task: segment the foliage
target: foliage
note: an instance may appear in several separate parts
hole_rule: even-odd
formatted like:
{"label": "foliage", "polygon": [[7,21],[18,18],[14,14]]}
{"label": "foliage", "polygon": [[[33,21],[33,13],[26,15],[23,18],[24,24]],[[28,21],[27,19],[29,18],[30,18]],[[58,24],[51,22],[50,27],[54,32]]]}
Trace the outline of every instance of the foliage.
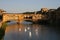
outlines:
{"label": "foliage", "polygon": [[0,40],[4,37],[5,33],[5,28],[6,30],[7,23],[2,23],[2,25],[0,29]]}
{"label": "foliage", "polygon": [[53,25],[60,25],[60,6],[59,8],[55,9],[57,10],[51,11],[47,14],[50,14],[49,18],[50,16],[50,23]]}

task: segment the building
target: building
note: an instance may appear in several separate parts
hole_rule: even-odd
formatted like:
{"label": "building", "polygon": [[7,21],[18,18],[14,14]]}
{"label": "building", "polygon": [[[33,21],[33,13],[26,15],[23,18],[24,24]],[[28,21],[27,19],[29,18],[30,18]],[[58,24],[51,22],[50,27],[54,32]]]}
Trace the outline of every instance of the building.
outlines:
{"label": "building", "polygon": [[0,9],[0,15],[3,15],[1,14],[6,13],[6,11],[2,9]]}
{"label": "building", "polygon": [[48,9],[46,8],[41,8],[41,11],[44,12],[48,12]]}

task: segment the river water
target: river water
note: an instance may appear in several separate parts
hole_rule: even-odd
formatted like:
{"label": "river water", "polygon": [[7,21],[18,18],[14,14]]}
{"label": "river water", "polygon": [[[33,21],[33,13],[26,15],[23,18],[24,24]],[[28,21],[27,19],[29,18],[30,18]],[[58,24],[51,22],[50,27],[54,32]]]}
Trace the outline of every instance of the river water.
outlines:
{"label": "river water", "polygon": [[60,40],[59,36],[60,38],[60,34],[57,32],[58,31],[53,28],[45,25],[36,24],[28,23],[30,24],[26,23],[28,24],[24,23],[26,24],[21,24],[12,23],[8,24],[8,25],[5,32],[4,40]]}

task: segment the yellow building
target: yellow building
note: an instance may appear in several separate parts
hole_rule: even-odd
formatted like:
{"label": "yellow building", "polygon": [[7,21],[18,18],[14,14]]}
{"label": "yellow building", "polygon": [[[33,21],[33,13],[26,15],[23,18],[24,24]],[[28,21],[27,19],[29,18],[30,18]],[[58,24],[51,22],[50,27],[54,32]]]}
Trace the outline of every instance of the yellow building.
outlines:
{"label": "yellow building", "polygon": [[48,12],[48,9],[46,8],[41,8],[41,11],[44,12]]}

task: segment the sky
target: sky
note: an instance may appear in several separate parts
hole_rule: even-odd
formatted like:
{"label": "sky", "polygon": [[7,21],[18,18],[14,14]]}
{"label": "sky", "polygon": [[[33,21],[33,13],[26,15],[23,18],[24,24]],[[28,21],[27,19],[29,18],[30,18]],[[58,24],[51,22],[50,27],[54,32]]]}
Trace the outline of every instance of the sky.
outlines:
{"label": "sky", "polygon": [[29,12],[38,11],[42,9],[40,8],[44,8],[53,9],[60,7],[60,0],[0,0],[0,9],[2,9],[8,12],[12,13],[16,13]]}

